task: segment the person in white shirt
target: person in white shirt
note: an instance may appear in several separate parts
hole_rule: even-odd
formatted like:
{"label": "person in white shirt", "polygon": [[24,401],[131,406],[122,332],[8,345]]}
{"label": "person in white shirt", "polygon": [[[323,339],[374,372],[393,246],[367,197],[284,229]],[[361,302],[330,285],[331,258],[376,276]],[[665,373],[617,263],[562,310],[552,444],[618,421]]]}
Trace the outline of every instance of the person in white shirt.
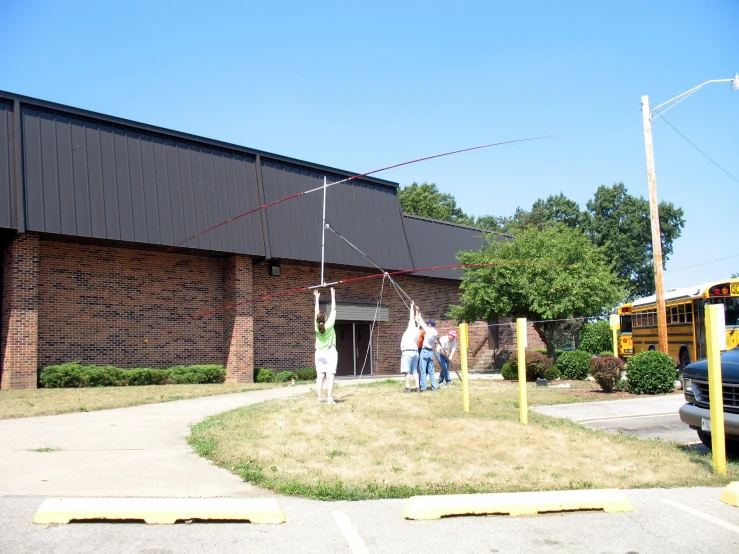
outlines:
{"label": "person in white shirt", "polygon": [[401,343],[401,373],[405,373],[405,386],[404,393],[410,393],[411,377],[415,382],[414,392],[419,390],[418,360],[419,357],[417,348],[417,344],[420,333],[417,321],[417,309],[412,301],[410,308],[410,314],[407,328],[402,336]]}
{"label": "person in white shirt", "polygon": [[420,391],[427,391],[427,381],[426,374],[428,374],[431,384],[432,391],[438,391],[438,385],[434,371],[435,371],[433,359],[434,350],[435,350],[438,337],[438,333],[435,327],[435,320],[429,319],[425,324],[419,315],[418,321],[425,333],[422,350],[421,350],[419,367],[420,375]]}
{"label": "person in white shirt", "polygon": [[436,348],[436,357],[440,367],[440,372],[439,381],[444,387],[451,385],[452,381],[450,376],[449,369],[450,359],[452,359],[457,349],[457,332],[453,330],[448,333],[448,335],[440,338]]}

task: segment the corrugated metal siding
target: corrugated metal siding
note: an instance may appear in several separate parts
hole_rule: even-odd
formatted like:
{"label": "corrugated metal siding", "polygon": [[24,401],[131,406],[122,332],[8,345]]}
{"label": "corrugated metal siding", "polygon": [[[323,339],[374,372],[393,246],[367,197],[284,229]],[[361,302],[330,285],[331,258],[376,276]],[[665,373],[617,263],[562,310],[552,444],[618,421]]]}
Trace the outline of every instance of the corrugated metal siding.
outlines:
{"label": "corrugated metal siding", "polygon": [[14,212],[13,202],[15,197],[13,193],[13,145],[12,134],[13,104],[6,102],[0,102],[0,227],[5,228],[14,228],[13,216]]}
{"label": "corrugated metal siding", "polygon": [[[327,194],[326,220],[334,229],[385,269],[405,269],[413,266],[404,236],[396,189],[360,181],[328,187]],[[267,210],[267,222],[272,256],[276,258],[319,262],[321,258],[321,225],[323,192],[315,192],[274,206]],[[265,193],[265,202],[270,202],[323,185],[323,174],[303,168],[262,158],[262,171]],[[326,231],[326,263],[367,267],[371,264],[332,233]],[[339,176],[327,175],[329,183],[340,180]]]}
{"label": "corrugated metal siding", "polygon": [[[385,322],[389,321],[389,307],[381,305],[378,311],[376,305],[343,303],[337,303],[336,308],[336,321],[359,321],[366,322],[375,320],[375,315],[377,311],[377,321]],[[320,310],[328,313],[330,310],[330,303],[320,302]]]}
{"label": "corrugated metal siding", "polygon": [[[485,242],[482,231],[409,216],[403,216],[408,241],[416,268],[429,267],[443,265],[456,265],[460,263],[455,254],[462,250],[478,250]],[[464,270],[460,269],[447,269],[414,273],[418,275],[461,280]]]}
{"label": "corrugated metal siding", "polygon": [[[22,112],[25,176],[27,195],[27,229],[35,231],[154,244],[173,245],[228,219],[259,206],[256,178],[255,157],[209,147],[48,111],[25,107]],[[187,242],[186,247],[254,255],[265,255],[259,213],[254,213]]]}

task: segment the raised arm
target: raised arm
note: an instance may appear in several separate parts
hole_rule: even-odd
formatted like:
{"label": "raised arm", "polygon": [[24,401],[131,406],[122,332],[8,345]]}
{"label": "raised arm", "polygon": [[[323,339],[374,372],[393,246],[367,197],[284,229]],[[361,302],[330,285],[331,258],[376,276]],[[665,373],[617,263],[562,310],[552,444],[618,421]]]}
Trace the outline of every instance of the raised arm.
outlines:
{"label": "raised arm", "polygon": [[414,324],[415,322],[415,305],[413,301],[411,303],[409,312],[410,312],[409,320],[408,325],[410,326]]}
{"label": "raised arm", "polygon": [[335,290],[332,286],[331,291],[331,311],[327,319],[326,323],[326,327],[328,328],[333,326],[335,322],[336,318],[336,309],[335,294]]}
{"label": "raised arm", "polygon": [[315,299],[314,319],[316,318],[319,312],[319,302],[320,292],[316,289],[315,288],[313,292]]}

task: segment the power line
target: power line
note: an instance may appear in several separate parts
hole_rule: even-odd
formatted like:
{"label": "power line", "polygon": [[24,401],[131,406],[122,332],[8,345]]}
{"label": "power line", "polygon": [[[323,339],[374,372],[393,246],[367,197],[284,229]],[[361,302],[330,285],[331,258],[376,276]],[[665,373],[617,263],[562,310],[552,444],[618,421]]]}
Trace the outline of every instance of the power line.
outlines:
{"label": "power line", "polygon": [[661,119],[675,131],[679,135],[702,155],[732,179],[739,183],[739,181],[736,177],[714,160],[707,154],[689,139],[672,124],[662,115]]}
{"label": "power line", "polygon": [[666,272],[674,272],[683,270],[702,266],[737,257],[739,257],[739,253],[727,257],[715,260],[693,265],[671,270],[666,270]]}

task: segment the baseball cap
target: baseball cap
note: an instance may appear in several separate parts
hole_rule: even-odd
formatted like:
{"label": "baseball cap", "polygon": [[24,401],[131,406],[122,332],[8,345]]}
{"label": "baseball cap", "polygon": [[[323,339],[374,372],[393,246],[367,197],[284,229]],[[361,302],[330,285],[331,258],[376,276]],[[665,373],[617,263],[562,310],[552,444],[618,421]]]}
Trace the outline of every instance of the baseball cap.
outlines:
{"label": "baseball cap", "polygon": [[435,326],[435,320],[433,319],[429,319],[427,322],[428,325]]}
{"label": "baseball cap", "polygon": [[456,338],[457,336],[457,332],[453,330],[449,332],[449,336]]}

